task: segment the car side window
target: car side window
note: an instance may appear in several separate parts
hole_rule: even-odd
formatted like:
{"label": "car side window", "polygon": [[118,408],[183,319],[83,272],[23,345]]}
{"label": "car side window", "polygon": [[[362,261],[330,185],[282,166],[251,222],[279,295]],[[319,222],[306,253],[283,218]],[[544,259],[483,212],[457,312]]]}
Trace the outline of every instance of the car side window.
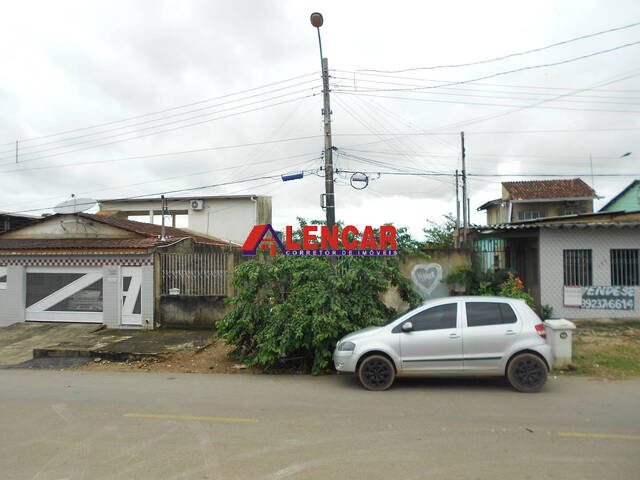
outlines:
{"label": "car side window", "polygon": [[517,323],[517,318],[513,310],[510,305],[506,303],[490,302],[466,302],[467,327],[471,327]]}
{"label": "car side window", "polygon": [[[435,330],[440,329],[456,328],[457,320],[457,303],[452,303],[433,307],[418,313],[409,319],[413,326],[413,331]],[[401,331],[401,323],[397,328]]]}

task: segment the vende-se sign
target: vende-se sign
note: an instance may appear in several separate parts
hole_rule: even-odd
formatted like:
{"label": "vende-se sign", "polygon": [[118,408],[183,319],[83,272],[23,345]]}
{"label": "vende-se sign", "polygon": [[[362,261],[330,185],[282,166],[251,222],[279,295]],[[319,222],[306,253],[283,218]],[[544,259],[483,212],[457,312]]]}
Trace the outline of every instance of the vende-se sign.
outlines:
{"label": "vende-se sign", "polygon": [[586,309],[623,310],[635,310],[635,287],[631,286],[591,286],[583,288],[582,297],[582,303],[581,308]]}

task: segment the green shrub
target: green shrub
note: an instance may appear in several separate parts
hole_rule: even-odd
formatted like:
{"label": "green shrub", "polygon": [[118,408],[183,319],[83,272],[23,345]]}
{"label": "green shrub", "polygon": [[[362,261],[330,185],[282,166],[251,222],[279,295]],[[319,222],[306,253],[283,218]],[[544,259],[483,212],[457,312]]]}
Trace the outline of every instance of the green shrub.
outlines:
{"label": "green shrub", "polygon": [[[235,352],[248,366],[261,365],[268,369],[281,367],[283,359],[297,359],[296,367],[317,374],[328,367],[336,342],[347,333],[386,321],[398,313],[383,304],[382,295],[391,287],[397,287],[401,298],[414,307],[419,301],[419,297],[414,291],[411,281],[401,275],[399,257],[339,257],[335,267],[324,257],[298,257],[277,255],[268,262],[250,260],[237,267],[234,281],[238,294],[230,301],[234,308],[217,324],[218,335],[230,344],[235,345]],[[408,246],[404,241],[397,246],[403,251]]]}
{"label": "green shrub", "polygon": [[509,272],[507,280],[502,284],[499,292],[499,296],[523,299],[532,309],[536,309],[535,303],[533,297],[529,293],[525,291],[524,285],[521,279],[510,272]]}

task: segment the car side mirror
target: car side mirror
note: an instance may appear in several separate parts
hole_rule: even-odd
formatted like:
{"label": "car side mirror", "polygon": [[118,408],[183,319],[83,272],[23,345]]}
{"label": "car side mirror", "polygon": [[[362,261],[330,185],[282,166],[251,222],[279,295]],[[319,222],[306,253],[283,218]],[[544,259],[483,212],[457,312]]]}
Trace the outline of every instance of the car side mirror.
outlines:
{"label": "car side mirror", "polygon": [[412,322],[408,321],[403,323],[401,328],[403,332],[409,332],[413,330],[413,327]]}

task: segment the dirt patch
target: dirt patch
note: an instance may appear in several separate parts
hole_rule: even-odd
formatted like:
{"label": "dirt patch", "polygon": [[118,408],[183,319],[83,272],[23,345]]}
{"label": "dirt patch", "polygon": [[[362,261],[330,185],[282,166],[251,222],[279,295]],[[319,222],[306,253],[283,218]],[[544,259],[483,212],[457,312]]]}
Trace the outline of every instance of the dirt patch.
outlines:
{"label": "dirt patch", "polygon": [[605,327],[588,327],[578,326],[574,333],[573,348],[573,363],[576,367],[574,371],[566,373],[616,379],[640,376],[640,330],[637,326]]}
{"label": "dirt patch", "polygon": [[209,373],[250,374],[262,373],[262,369],[254,368],[246,368],[235,358],[230,355],[232,348],[220,340],[215,339],[213,343],[193,353],[179,353],[152,357],[134,361],[115,362],[97,358],[88,364],[76,368],[80,370],[101,371],[121,371],[125,372],[136,371],[167,373]]}

